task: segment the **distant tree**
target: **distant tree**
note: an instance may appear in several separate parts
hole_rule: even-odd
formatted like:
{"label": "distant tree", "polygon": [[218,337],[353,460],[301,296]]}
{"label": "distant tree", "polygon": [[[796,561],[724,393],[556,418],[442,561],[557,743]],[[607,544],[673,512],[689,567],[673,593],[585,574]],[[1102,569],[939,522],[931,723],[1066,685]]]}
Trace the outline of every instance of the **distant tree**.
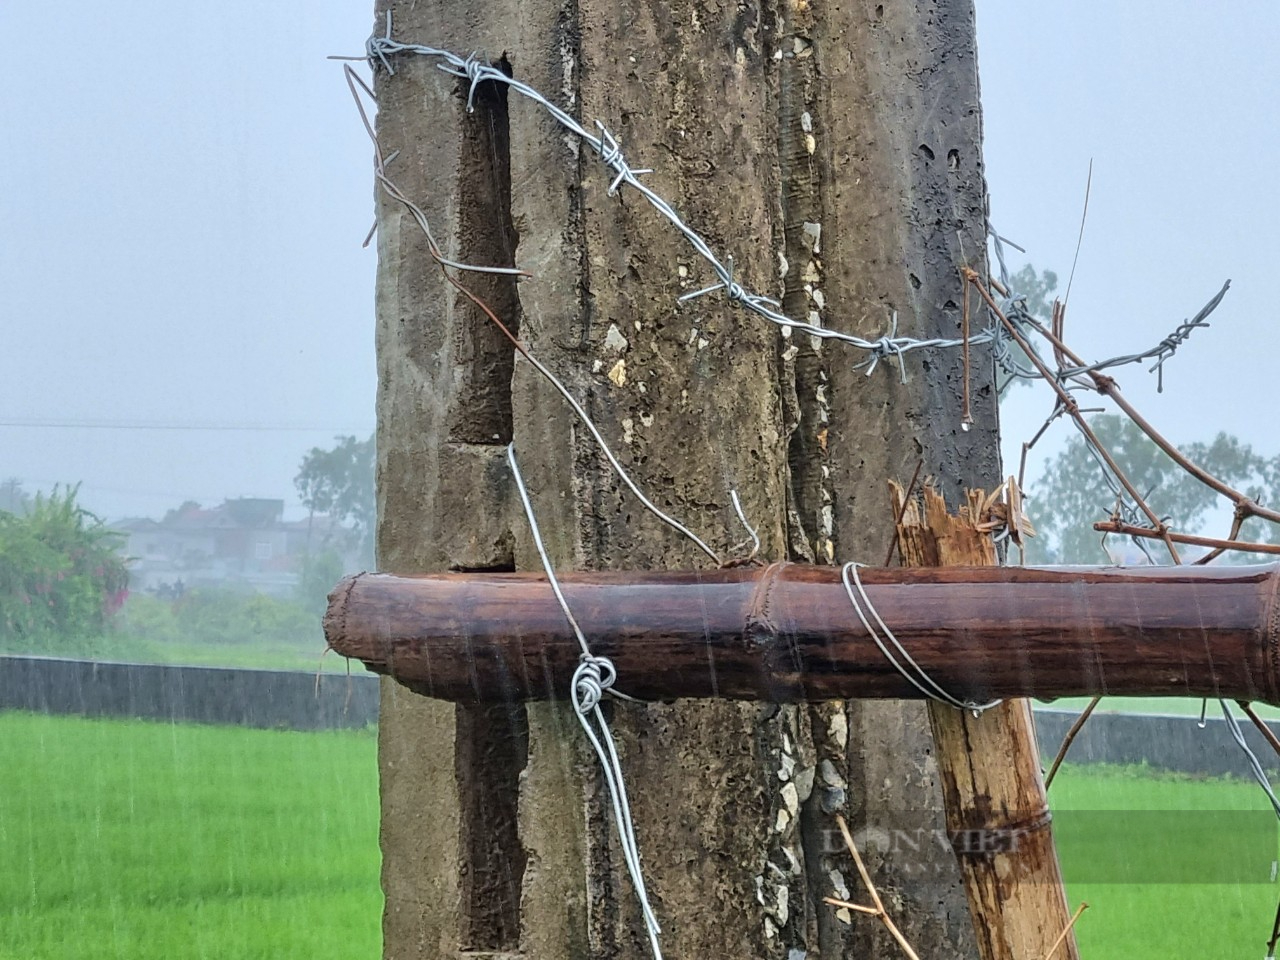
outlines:
{"label": "distant tree", "polygon": [[105,631],[127,595],[126,559],[120,552],[124,537],[104,526],[101,520],[77,503],[77,486],[60,490],[56,487],[48,496],[36,494],[24,515],[0,511],[0,647],[27,652],[75,652]]}
{"label": "distant tree", "polygon": [[1053,296],[1058,284],[1058,275],[1052,270],[1037,271],[1031,264],[1027,264],[1010,276],[1010,293],[1025,300],[1027,312],[1035,318],[1047,323],[1051,317]]}
{"label": "distant tree", "polygon": [[120,615],[119,628],[112,638],[126,641],[125,646],[135,656],[146,650],[164,646],[187,649],[209,646],[241,646],[260,650],[286,647],[319,652],[324,645],[318,612],[294,600],[227,586],[202,586],[188,589],[176,600],[134,593]]}
{"label": "distant tree", "polygon": [[162,522],[167,523],[184,516],[200,511],[202,508],[200,503],[192,500],[188,500],[183,502],[179,507],[168,510],[165,515]]}
{"label": "distant tree", "polygon": [[173,606],[175,621],[187,641],[202,644],[228,644],[245,643],[263,645],[309,644],[321,649],[322,641],[318,619],[295,602],[254,592],[248,592],[225,587],[202,587],[188,590]]}
{"label": "distant tree", "polygon": [[[1093,522],[1107,519],[1114,507],[1115,496],[1105,482],[1102,466],[1089,452],[1082,436],[1076,434],[1059,455],[1046,462],[1044,475],[1031,486],[1028,512],[1040,535],[1028,542],[1028,562],[1091,563],[1108,562],[1100,534],[1093,530]],[[1218,496],[1175,464],[1126,417],[1100,414],[1089,421],[1093,430],[1158,516],[1167,517],[1180,532],[1196,532]],[[1280,457],[1268,459],[1253,452],[1252,447],[1225,433],[1219,433],[1212,442],[1183,444],[1179,448],[1196,464],[1262,503],[1274,500],[1280,491]],[[1276,530],[1256,520],[1247,534],[1275,543]]]}
{"label": "distant tree", "polygon": [[[1052,315],[1053,295],[1057,288],[1058,276],[1052,269],[1039,272],[1029,263],[1010,276],[1009,292],[1015,302],[1020,301],[1029,315],[1048,326]],[[1020,347],[1011,343],[1010,350],[1016,363],[1025,368],[1030,368],[1032,364]],[[1020,377],[1007,378],[1003,373],[998,379],[1001,390],[1009,383],[1029,383],[1030,381]]]}
{"label": "distant tree", "polygon": [[22,482],[16,478],[10,478],[0,482],[0,512],[4,512],[21,515],[27,513],[31,507],[32,497],[24,490]]}
{"label": "distant tree", "polygon": [[[364,564],[372,566],[374,525],[376,512],[374,477],[374,437],[359,442],[354,436],[339,436],[331,449],[314,448],[303,458],[294,482],[300,498],[312,516],[323,514],[349,527]],[[332,548],[334,544],[326,541],[313,546],[313,552]]]}
{"label": "distant tree", "polygon": [[317,617],[322,616],[327,608],[327,598],[345,572],[342,558],[333,549],[311,551],[303,559],[296,595],[298,603],[311,614]]}

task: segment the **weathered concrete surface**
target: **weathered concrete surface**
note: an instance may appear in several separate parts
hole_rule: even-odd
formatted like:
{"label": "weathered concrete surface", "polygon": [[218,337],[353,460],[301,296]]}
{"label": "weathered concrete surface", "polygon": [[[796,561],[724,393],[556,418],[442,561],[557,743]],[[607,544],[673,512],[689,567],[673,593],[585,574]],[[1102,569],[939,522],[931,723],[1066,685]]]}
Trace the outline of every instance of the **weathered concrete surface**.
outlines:
{"label": "weathered concrete surface", "polygon": [[[885,332],[895,311],[900,333],[917,337],[956,336],[960,315],[958,265],[983,263],[985,221],[973,12],[970,4],[835,4],[818,8],[796,2],[783,80],[790,79],[791,142],[800,141],[804,152],[792,148],[795,190],[807,199],[805,244],[817,233],[821,244],[807,277],[806,305],[788,283],[788,307],[818,309],[827,324],[871,338]],[[984,358],[977,354],[973,380],[973,429],[960,430],[962,369],[958,352],[917,354],[907,359],[908,383],[882,368],[870,379],[855,371],[836,345],[801,344],[795,376],[799,417],[791,438],[796,514],[817,557],[882,562],[893,536],[883,481],[909,479],[919,462],[954,504],[964,486],[990,486],[999,476],[995,398]],[[848,789],[854,826],[898,809],[934,810],[935,826],[942,826],[932,741],[923,704],[854,703],[811,707],[813,729],[848,733],[818,740],[819,769],[830,770],[828,790]],[[973,933],[956,874],[939,852],[939,861],[912,881],[894,877],[891,864],[872,865],[874,879],[901,908],[896,911],[909,939],[932,955],[973,955]],[[817,912],[817,942],[823,956],[889,956],[896,948],[875,921],[857,917],[852,928],[827,911]],[[826,797],[815,793],[806,810],[810,876],[816,885],[842,865],[825,853]]]}
{"label": "weathered concrete surface", "polygon": [[[428,255],[427,241],[403,207],[377,194],[379,267],[377,287],[379,567],[394,570],[510,569],[514,558],[506,511],[509,480],[502,447],[510,438],[510,351],[499,346],[484,315],[447,283]],[[518,940],[518,893],[525,861],[515,830],[516,782],[528,743],[516,743],[524,709],[516,708],[505,724],[483,716],[455,716],[454,705],[424,699],[384,682],[379,737],[381,789],[385,952],[389,958],[455,957],[459,948],[502,949]],[[379,75],[378,137],[385,155],[400,151],[387,171],[421,204],[449,254],[475,263],[511,263],[517,238],[509,220],[503,99],[488,90],[480,105],[485,124],[469,122],[452,82],[425,61],[405,60],[392,80]],[[486,40],[475,17],[441,16],[439,8],[425,7],[413,18],[397,8],[397,24],[413,34],[467,49]],[[519,327],[514,287],[510,280],[482,277],[475,289]],[[472,732],[465,744],[455,741],[456,728]]]}
{"label": "weathered concrete surface", "polygon": [[[960,433],[958,356],[912,355],[910,383],[899,385],[890,363],[866,379],[847,352],[787,337],[712,295],[678,306],[676,297],[711,282],[708,270],[635,194],[607,198],[608,172],[526,102],[482,103],[467,117],[454,80],[425,63],[398,59],[396,77],[379,76],[381,146],[401,152],[388,172],[425,208],[449,256],[518,264],[534,273],[513,299],[500,282],[463,278],[511,310],[528,345],[579,397],[648,494],[728,556],[744,537],[727,495],[736,487],[768,557],[881,560],[892,532],[883,480],[909,477],[919,457],[947,493],[996,479],[995,410],[984,354],[975,350],[975,429]],[[720,251],[734,254],[738,280],[831,327],[879,336],[897,309],[901,331],[923,337],[958,329],[959,265],[981,265],[984,225],[972,11],[968,5],[811,5],[803,0],[756,4],[501,0],[483,4],[393,2],[396,37],[489,56],[584,119],[607,121],[634,165]],[[826,842],[830,812],[938,802],[923,712],[891,705],[786,707],[715,702],[611,706],[651,892],[669,956],[891,956],[868,923],[846,924],[820,903],[847,867]],[[523,521],[512,521],[499,458],[508,421],[554,562],[562,568],[673,567],[705,562],[630,498],[557,395],[517,358],[508,396],[491,382],[501,365],[475,314],[442,280],[402,210],[379,201],[380,566],[391,571],[537,565]],[[530,708],[525,771],[487,770],[496,797],[518,790],[519,944],[475,944],[474,906],[440,878],[473,864],[451,733],[452,709],[387,694],[383,710],[383,838],[387,957],[454,957],[460,948],[494,956],[517,947],[529,958],[642,957],[647,950],[598,775],[563,704]],[[927,887],[878,871],[903,926],[926,956],[962,956],[973,952],[962,892],[944,865]],[[465,201],[493,212],[480,220],[460,209]],[[501,216],[509,162],[510,222]]]}
{"label": "weathered concrete surface", "polygon": [[[814,22],[814,45],[821,62],[817,101],[818,153],[824,161],[823,282],[829,302],[839,303],[840,323],[865,336],[876,336],[897,311],[899,332],[920,338],[958,335],[962,263],[983,269],[985,239],[985,201],[973,10],[969,2],[933,4],[832,4]],[[884,479],[908,480],[918,463],[954,506],[965,486],[991,487],[999,478],[996,399],[986,357],[976,353],[973,378],[973,428],[961,431],[962,366],[959,351],[922,353],[908,357],[906,385],[887,370],[870,379],[850,371],[847,360],[829,348],[825,351],[831,377],[828,442],[834,538],[840,558],[880,563],[893,536]],[[941,826],[938,775],[924,705],[854,702],[846,707],[849,746],[843,753],[855,823],[897,809],[933,809]],[[941,854],[927,880],[896,878],[889,862],[872,867],[874,880],[890,892],[909,939],[934,957],[974,955],[973,929],[956,878]],[[895,947],[878,925],[861,917],[851,938],[823,915],[822,955],[890,956]]]}

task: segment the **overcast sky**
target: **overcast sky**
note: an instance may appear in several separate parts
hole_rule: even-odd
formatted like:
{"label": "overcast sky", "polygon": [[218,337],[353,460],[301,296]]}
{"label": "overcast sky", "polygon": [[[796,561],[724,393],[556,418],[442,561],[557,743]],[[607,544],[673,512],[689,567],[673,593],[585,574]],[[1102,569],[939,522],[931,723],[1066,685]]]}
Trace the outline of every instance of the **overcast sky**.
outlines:
{"label": "overcast sky", "polygon": [[[373,17],[359,2],[173,4],[138,0],[112,5],[66,0],[56,5],[4,4],[0,16],[10,78],[0,98],[0,478],[19,477],[32,489],[82,480],[84,503],[108,516],[157,515],[187,498],[214,502],[233,495],[293,498],[291,478],[304,451],[341,433],[368,434],[374,423],[373,252],[359,247],[371,221],[370,152],[331,54],[359,52]],[[1165,3],[1039,5],[978,0],[980,62],[993,222],[1038,265],[1069,274],[1091,158],[1093,191],[1068,314],[1068,339],[1088,358],[1143,349],[1159,341],[1230,278],[1234,286],[1213,321],[1166,367],[1166,393],[1155,395],[1155,378],[1134,366],[1120,376],[1125,389],[1174,440],[1195,440],[1226,428],[1267,453],[1280,452],[1265,387],[1275,379],[1269,285],[1280,250],[1274,182],[1268,176],[1280,149],[1273,117],[1280,90],[1280,4]],[[1053,402],[1046,389],[1016,392],[1002,413],[1007,451],[1036,429]]]}
{"label": "overcast sky", "polygon": [[15,476],[40,489],[59,481],[83,481],[82,502],[107,514],[157,514],[189,497],[208,502],[239,495],[293,498],[292,477],[304,451],[341,433],[367,434],[374,424],[373,251],[359,247],[372,221],[371,153],[331,53],[359,53],[372,24],[372,6],[347,2],[177,4],[137,0],[112,5],[68,0],[55,4],[3,4],[0,19],[11,79],[2,90],[0,312],[5,321],[0,369],[0,477]]}
{"label": "overcast sky", "polygon": [[[1208,438],[1225,429],[1265,452],[1280,453],[1280,440],[1262,388],[1274,379],[1275,321],[1270,298],[1280,252],[1274,170],[1280,139],[1274,119],[1280,92],[1280,4],[1265,2],[1222,4],[1183,2],[1021,4],[1004,0],[978,0],[978,25],[986,158],[993,222],[1001,233],[1026,246],[1031,263],[1058,271],[1065,286],[1076,244],[1090,160],[1094,166],[1087,221],[1067,313],[1067,340],[1087,358],[1098,359],[1150,348],[1201,307],[1230,278],[1232,289],[1213,317],[1165,367],[1165,392],[1156,394],[1156,377],[1136,365],[1116,373],[1126,394],[1176,443]],[[1036,430],[1053,402],[1046,387],[1015,392],[1001,408],[1007,467],[1016,467],[1016,446]],[[1060,422],[1052,439],[1067,437],[1069,426]]]}

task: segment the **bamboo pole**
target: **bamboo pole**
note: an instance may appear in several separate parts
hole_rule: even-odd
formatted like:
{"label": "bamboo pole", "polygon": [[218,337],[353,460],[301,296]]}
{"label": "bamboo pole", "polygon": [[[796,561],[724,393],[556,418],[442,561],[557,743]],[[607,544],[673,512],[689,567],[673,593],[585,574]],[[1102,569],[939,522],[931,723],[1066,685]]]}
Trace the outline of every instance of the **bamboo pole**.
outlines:
{"label": "bamboo pole", "polygon": [[[1280,567],[1006,568],[972,566],[861,571],[871,604],[922,668],[942,687],[963,699],[1113,695],[1217,697],[1279,703],[1280,609],[1275,602]],[[698,697],[798,702],[850,698],[920,698],[921,694],[887,661],[854,612],[837,568],[776,564],[763,568],[673,572],[566,573],[561,579],[569,603],[597,654],[612,658],[630,696],[653,700]],[[579,650],[548,584],[541,575],[482,573],[413,576],[362,574],[342,581],[331,596],[324,629],[331,648],[430,697],[467,702],[565,698]]]}
{"label": "bamboo pole", "polygon": [[[1044,957],[1061,945],[1060,958],[1078,959],[1052,834],[1028,699],[1009,699],[978,716],[932,700],[929,706],[948,833],[960,864],[982,960],[1021,960]],[[900,486],[890,483],[902,562],[907,566],[996,565],[997,559],[990,535],[976,529],[983,493],[975,490],[957,516],[950,513],[941,495],[931,487],[924,490],[923,509],[915,500],[907,501]]]}

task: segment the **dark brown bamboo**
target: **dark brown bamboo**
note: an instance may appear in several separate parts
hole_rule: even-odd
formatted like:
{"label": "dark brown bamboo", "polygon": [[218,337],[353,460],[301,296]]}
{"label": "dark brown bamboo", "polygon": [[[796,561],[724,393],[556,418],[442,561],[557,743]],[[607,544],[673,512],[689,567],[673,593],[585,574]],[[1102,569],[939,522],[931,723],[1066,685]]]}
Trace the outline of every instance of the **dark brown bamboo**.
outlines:
{"label": "dark brown bamboo", "polygon": [[[1233,568],[963,568],[862,570],[870,600],[908,652],[943,688],[965,698],[1125,695],[1214,697],[1280,703],[1277,589],[1280,568],[1273,565]],[[653,573],[632,572],[565,574],[561,579],[568,601],[596,653],[614,660],[619,689],[639,698],[715,697],[793,702],[848,698],[918,698],[921,694],[891,666],[859,623],[835,569],[778,563],[765,568]],[[331,596],[324,629],[331,648],[430,697],[467,702],[564,698],[579,657],[578,647],[544,576],[482,573],[406,577],[367,573],[343,580]]]}

